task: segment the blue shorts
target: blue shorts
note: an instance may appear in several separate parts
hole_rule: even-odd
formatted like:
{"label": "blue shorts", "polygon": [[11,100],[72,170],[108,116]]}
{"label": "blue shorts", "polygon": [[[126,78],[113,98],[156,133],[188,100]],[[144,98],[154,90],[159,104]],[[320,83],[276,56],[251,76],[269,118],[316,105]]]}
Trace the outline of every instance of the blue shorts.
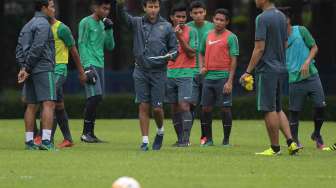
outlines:
{"label": "blue shorts", "polygon": [[55,74],[55,78],[56,92],[56,101],[58,102],[62,102],[64,99],[63,87],[66,81],[66,77],[63,75],[59,74]]}
{"label": "blue shorts", "polygon": [[193,78],[189,77],[191,78],[168,78],[166,85],[166,103],[171,103],[188,102],[188,103],[192,102],[192,92],[193,86],[192,88]]}
{"label": "blue shorts", "polygon": [[224,107],[231,107],[232,105],[232,93],[228,94],[224,94],[224,86],[228,79],[223,79],[213,80],[205,79],[203,83],[202,96],[201,105],[205,107],[213,106]]}
{"label": "blue shorts", "polygon": [[257,109],[258,111],[267,112],[274,112],[274,111],[278,112],[282,111],[282,104],[281,100],[283,84],[287,81],[288,75],[287,73],[279,73],[265,72],[261,72],[256,74],[257,87]]}
{"label": "blue shorts", "polygon": [[154,108],[163,106],[163,104],[165,96],[165,84],[167,79],[166,75],[166,71],[151,72],[137,68],[135,68],[133,74],[135,89],[136,98],[135,101],[137,103],[150,103]]}
{"label": "blue shorts", "polygon": [[104,70],[105,69],[94,66],[91,66],[93,70],[94,70],[97,77],[97,80],[95,84],[91,84],[85,83],[84,87],[85,87],[86,98],[88,99],[89,98],[95,96],[103,95],[104,94],[105,86],[104,74]]}
{"label": "blue shorts", "polygon": [[28,104],[35,104],[40,103],[46,101],[55,101],[56,99],[56,90],[54,74],[53,72],[40,72],[42,73],[33,74],[28,77],[24,84],[23,89],[22,96],[23,94],[23,101]]}
{"label": "blue shorts", "polygon": [[308,97],[313,101],[314,107],[319,108],[325,107],[326,105],[324,92],[320,78],[318,75],[316,75],[304,80],[303,80],[299,82],[289,84],[289,110],[294,111],[301,111],[305,100]]}

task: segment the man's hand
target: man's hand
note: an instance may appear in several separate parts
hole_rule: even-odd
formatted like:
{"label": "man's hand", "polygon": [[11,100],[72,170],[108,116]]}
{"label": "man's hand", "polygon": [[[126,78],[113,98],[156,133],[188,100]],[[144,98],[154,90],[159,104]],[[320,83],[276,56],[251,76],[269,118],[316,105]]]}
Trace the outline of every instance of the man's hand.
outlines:
{"label": "man's hand", "polygon": [[207,69],[204,67],[202,67],[201,70],[200,74],[201,73],[203,75],[205,75],[207,73]]}
{"label": "man's hand", "polygon": [[301,70],[301,74],[303,77],[307,77],[309,74],[309,69],[310,61],[307,61],[302,65]]}
{"label": "man's hand", "polygon": [[241,77],[239,81],[240,83],[244,83],[245,82],[245,78],[251,75],[247,73],[244,73]]}
{"label": "man's hand", "polygon": [[104,18],[103,21],[103,22],[105,26],[105,30],[109,30],[112,29],[113,25],[113,21],[112,20],[108,18]]}
{"label": "man's hand", "polygon": [[183,32],[183,31],[180,25],[178,25],[175,27],[175,31],[177,35],[181,35]]}
{"label": "man's hand", "polygon": [[79,80],[81,85],[84,85],[86,82],[87,81],[87,77],[85,73],[83,72],[79,74]]}
{"label": "man's hand", "polygon": [[25,71],[27,70],[23,69],[18,73],[18,83],[20,84],[24,82],[29,76],[29,74]]}
{"label": "man's hand", "polygon": [[225,83],[223,90],[223,93],[226,94],[230,94],[232,91],[232,82],[233,81],[229,80]]}

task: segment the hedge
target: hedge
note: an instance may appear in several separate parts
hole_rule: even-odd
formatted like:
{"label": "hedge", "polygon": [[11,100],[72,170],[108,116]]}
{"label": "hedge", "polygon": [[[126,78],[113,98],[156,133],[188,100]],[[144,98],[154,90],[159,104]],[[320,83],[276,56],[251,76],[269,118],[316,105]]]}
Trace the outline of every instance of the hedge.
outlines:
{"label": "hedge", "polygon": [[[134,98],[132,94],[120,94],[118,95],[113,95],[105,96],[103,101],[98,109],[97,118],[109,119],[114,118],[137,118],[137,106],[134,102]],[[20,100],[20,96],[18,92],[5,92],[0,99],[0,119],[14,119],[23,118],[24,106]],[[263,115],[256,111],[256,101],[254,96],[247,96],[243,97],[233,97],[233,115],[234,119],[261,119]],[[66,95],[65,100],[66,109],[71,119],[72,118],[83,118],[83,111],[85,103],[85,99],[83,95]],[[336,96],[331,96],[327,98],[326,119],[330,121],[336,121]],[[303,111],[300,118],[304,120],[312,120],[312,103],[308,100],[305,104]],[[165,117],[170,118],[169,105],[165,104]],[[285,110],[289,106],[285,97],[283,105]],[[217,109],[214,114],[215,119],[220,117],[220,114]]]}

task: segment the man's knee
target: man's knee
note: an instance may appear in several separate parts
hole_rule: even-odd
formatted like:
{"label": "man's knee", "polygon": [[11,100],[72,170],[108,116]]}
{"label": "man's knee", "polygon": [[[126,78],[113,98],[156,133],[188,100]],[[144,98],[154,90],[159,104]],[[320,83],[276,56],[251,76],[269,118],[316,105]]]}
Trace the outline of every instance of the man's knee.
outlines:
{"label": "man's knee", "polygon": [[26,111],[33,112],[31,113],[36,113],[38,110],[39,105],[35,104],[27,104],[26,107]]}
{"label": "man's knee", "polygon": [[153,108],[153,113],[155,114],[159,114],[163,113],[163,108],[161,107],[157,107]]}
{"label": "man's knee", "polygon": [[43,109],[50,109],[54,110],[55,108],[55,102],[53,101],[45,101],[42,103]]}
{"label": "man's knee", "polygon": [[180,110],[184,112],[186,112],[190,111],[190,104],[186,102],[181,102],[179,105]]}

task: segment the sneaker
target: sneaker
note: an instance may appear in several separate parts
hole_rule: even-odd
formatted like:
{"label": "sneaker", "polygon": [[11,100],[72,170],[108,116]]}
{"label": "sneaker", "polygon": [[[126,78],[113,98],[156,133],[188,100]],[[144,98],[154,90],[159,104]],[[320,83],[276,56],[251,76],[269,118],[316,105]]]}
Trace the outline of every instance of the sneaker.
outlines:
{"label": "sneaker", "polygon": [[36,145],[33,140],[26,142],[25,145],[25,149],[28,150],[38,150],[39,149],[39,145]]}
{"label": "sneaker", "polygon": [[93,133],[91,136],[95,141],[95,143],[107,143],[107,142],[100,139],[95,135]]}
{"label": "sneaker", "polygon": [[179,143],[177,140],[173,145],[172,143],[172,147],[178,147]]}
{"label": "sneaker", "polygon": [[142,143],[140,147],[141,150],[144,151],[148,151],[149,150],[148,145],[148,143]]}
{"label": "sneaker", "polygon": [[298,141],[294,141],[296,142],[299,149],[304,149],[304,146]]}
{"label": "sneaker", "polygon": [[80,137],[81,141],[85,142],[86,143],[96,143],[97,140],[94,138],[89,134],[85,134]]}
{"label": "sneaker", "polygon": [[42,139],[42,137],[40,136],[36,136],[34,139],[35,146],[36,145],[41,145]]}
{"label": "sneaker", "polygon": [[262,152],[256,153],[255,152],[256,155],[269,156],[276,156],[281,155],[281,151],[275,152],[274,152],[272,148],[270,148]]}
{"label": "sneaker", "polygon": [[203,147],[214,146],[213,140],[212,139],[208,139],[203,145],[200,146]]}
{"label": "sneaker", "polygon": [[226,144],[222,144],[223,147],[233,147],[233,145],[228,143]]}
{"label": "sneaker", "polygon": [[53,151],[57,151],[57,150],[53,144],[52,145],[51,141],[47,140],[42,140],[42,142],[40,146],[40,150]]}
{"label": "sneaker", "polygon": [[288,148],[289,155],[295,155],[300,149],[296,143],[294,142],[292,142],[290,146]]}
{"label": "sneaker", "polygon": [[62,143],[58,144],[58,148],[72,147],[74,145],[73,142],[65,139],[65,140],[62,141]]}
{"label": "sneaker", "polygon": [[187,147],[191,146],[191,143],[189,142],[185,143],[180,143],[176,146],[179,147]]}
{"label": "sneaker", "polygon": [[227,147],[231,147],[232,146],[229,142],[229,140],[225,139],[223,139],[222,144],[222,146]]}
{"label": "sneaker", "polygon": [[322,136],[321,135],[317,135],[313,133],[312,132],[311,138],[314,142],[315,140],[316,146],[316,148],[321,150],[325,147]]}
{"label": "sneaker", "polygon": [[321,150],[326,151],[336,151],[336,143],[334,144],[333,145],[328,147],[325,147]]}
{"label": "sneaker", "polygon": [[153,150],[160,150],[162,146],[163,140],[163,136],[165,135],[161,135],[157,134],[154,140],[152,147]]}
{"label": "sneaker", "polygon": [[200,142],[201,147],[203,145],[207,142],[207,138],[205,137],[201,137]]}

